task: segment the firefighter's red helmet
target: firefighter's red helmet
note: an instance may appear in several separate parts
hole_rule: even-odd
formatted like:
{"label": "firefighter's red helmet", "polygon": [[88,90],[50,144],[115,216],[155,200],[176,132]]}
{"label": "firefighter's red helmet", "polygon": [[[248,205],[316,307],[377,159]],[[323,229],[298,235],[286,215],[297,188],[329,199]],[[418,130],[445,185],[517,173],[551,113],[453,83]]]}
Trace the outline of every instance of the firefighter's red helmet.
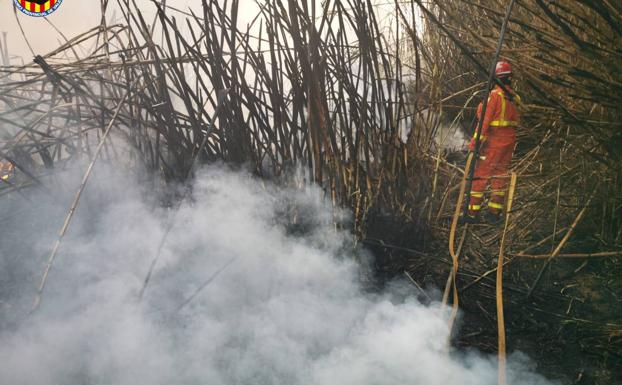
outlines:
{"label": "firefighter's red helmet", "polygon": [[511,65],[509,62],[503,60],[496,63],[495,74],[497,77],[501,77],[508,76],[512,74],[512,70]]}

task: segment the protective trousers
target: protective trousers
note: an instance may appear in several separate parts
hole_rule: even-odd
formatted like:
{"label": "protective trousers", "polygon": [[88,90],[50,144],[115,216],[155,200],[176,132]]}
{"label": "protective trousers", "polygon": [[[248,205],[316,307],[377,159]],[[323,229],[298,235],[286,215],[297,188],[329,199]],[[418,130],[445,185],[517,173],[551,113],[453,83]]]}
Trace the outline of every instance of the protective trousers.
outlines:
{"label": "protective trousers", "polygon": [[482,208],[486,189],[489,183],[493,189],[487,206],[490,212],[494,214],[499,214],[503,210],[505,199],[506,190],[508,183],[508,172],[516,141],[514,129],[510,128],[503,128],[499,127],[496,131],[494,136],[489,137],[487,141],[483,143],[482,150],[480,156],[476,164],[471,190],[469,206],[469,215],[476,216]]}

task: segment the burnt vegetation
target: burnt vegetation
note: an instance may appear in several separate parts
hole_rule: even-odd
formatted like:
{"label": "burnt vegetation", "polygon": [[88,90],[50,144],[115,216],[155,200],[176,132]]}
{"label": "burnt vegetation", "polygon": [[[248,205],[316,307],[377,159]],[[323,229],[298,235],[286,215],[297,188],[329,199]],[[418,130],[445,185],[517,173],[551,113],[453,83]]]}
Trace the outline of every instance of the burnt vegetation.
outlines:
{"label": "burnt vegetation", "polygon": [[[176,9],[171,2],[153,1],[156,17],[149,20],[132,0],[119,0],[117,20],[102,18],[102,24],[78,36],[64,37],[62,46],[22,66],[12,63],[4,40],[0,76],[0,157],[15,166],[14,175],[0,186],[1,199],[27,188],[46,188],[41,176],[76,159],[91,161],[110,128],[110,138],[102,143],[101,159],[147,170],[166,183],[186,182],[192,175],[194,162],[222,162],[249,169],[262,178],[285,179],[299,168],[307,170],[308,182],[321,185],[334,204],[351,209],[355,236],[377,254],[377,270],[383,279],[407,273],[422,285],[444,286],[451,264],[447,248],[451,220],[463,172],[463,154],[449,149],[442,139],[457,130],[472,134],[474,110],[482,98],[487,69],[496,47],[507,2],[446,0],[378,2],[329,0],[320,3],[279,0],[259,2],[259,13],[249,26],[238,22],[239,1],[204,0],[201,9]],[[516,91],[522,96],[522,117],[512,169],[519,177],[504,246],[506,318],[509,349],[527,350],[542,366],[543,370],[574,384],[610,384],[622,375],[621,270],[622,242],[622,6],[616,1],[547,2],[539,0],[521,0],[513,9],[501,55],[515,66]],[[473,226],[462,236],[457,285],[465,315],[454,344],[496,350],[495,278],[501,227]],[[102,11],[114,6],[102,0]]]}

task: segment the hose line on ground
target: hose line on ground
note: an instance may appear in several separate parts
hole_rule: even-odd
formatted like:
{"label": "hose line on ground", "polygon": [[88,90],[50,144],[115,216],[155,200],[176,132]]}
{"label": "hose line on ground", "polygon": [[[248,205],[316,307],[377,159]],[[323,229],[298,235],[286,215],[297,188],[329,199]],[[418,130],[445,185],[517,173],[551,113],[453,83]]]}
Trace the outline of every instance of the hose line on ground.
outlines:
{"label": "hose line on ground", "polygon": [[449,252],[452,259],[452,269],[448,278],[443,297],[442,305],[446,305],[448,300],[450,287],[453,287],[453,300],[451,313],[448,322],[449,329],[451,332],[458,311],[459,299],[456,282],[456,278],[459,264],[458,256],[469,224],[465,224],[461,238],[460,244],[457,251],[455,247],[455,237],[462,205],[465,195],[466,184],[474,154],[475,153],[470,152],[467,158],[464,173],[460,184],[460,188],[450,229],[449,240]]}
{"label": "hose line on ground", "polygon": [[496,301],[497,315],[498,337],[498,385],[506,385],[506,340],[504,319],[503,298],[503,275],[504,253],[505,241],[507,232],[517,179],[517,174],[512,171],[506,204],[505,215],[505,221],[501,239],[496,276]]}

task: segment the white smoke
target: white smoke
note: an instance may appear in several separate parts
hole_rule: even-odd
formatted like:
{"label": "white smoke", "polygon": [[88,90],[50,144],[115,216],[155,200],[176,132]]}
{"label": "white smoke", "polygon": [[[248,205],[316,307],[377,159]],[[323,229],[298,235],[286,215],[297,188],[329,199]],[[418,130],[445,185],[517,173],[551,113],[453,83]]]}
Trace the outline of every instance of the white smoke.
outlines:
{"label": "white smoke", "polygon": [[[302,190],[279,188],[246,175],[212,168],[200,172],[190,198],[180,208],[142,303],[137,301],[138,292],[173,210],[162,208],[152,190],[102,166],[96,168],[51,273],[39,311],[27,316],[47,253],[78,183],[77,175],[61,174],[51,192],[31,192],[27,200],[15,194],[0,200],[3,240],[0,246],[0,384],[99,384],[103,385],[156,384],[357,384],[476,385],[496,384],[496,358],[472,353],[447,352],[448,329],[438,305],[422,306],[413,297],[387,294],[369,294],[361,289],[359,265],[354,262],[352,244],[347,232],[337,231],[331,224],[334,213],[315,187]],[[521,356],[510,357],[511,385],[541,385],[550,383],[529,370]],[[298,220],[304,222],[304,231],[287,231],[283,214],[292,202],[298,207]],[[203,283],[212,279],[185,308],[177,310]]]}

